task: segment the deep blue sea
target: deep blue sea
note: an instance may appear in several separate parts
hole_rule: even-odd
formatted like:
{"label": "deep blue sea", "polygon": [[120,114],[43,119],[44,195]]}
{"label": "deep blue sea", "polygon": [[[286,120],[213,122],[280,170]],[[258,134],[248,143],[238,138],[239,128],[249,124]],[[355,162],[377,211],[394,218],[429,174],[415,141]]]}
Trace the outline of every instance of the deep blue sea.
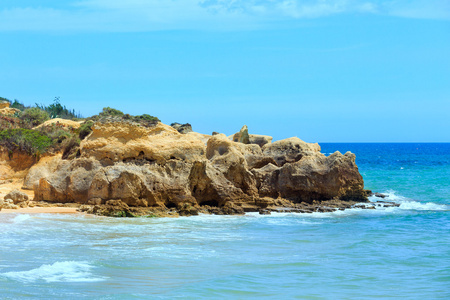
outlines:
{"label": "deep blue sea", "polygon": [[409,144],[321,144],[323,153],[329,154],[335,151],[356,153],[358,166],[365,180],[366,188],[390,195],[385,199],[399,203],[401,207],[372,210],[355,209],[330,213],[296,214],[274,214],[267,216],[251,213],[244,216],[202,216],[158,219],[152,218],[117,219],[83,215],[31,214],[0,214],[0,299],[197,299],[201,298],[230,299],[394,299],[450,299],[450,144]]}

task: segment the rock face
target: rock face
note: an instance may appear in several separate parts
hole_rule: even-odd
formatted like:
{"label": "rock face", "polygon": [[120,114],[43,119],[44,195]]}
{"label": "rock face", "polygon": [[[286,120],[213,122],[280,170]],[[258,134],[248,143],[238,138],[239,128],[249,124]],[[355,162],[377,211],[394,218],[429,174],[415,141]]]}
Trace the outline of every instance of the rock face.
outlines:
{"label": "rock face", "polygon": [[127,207],[152,207],[177,209],[180,214],[195,214],[203,207],[220,207],[222,212],[235,214],[263,209],[275,203],[294,203],[333,199],[367,201],[362,178],[355,163],[355,155],[348,153],[344,155],[338,152],[327,157],[321,153],[319,144],[306,143],[296,137],[272,143],[258,144],[244,143],[251,140],[245,125],[235,143],[223,134],[205,137],[196,133],[182,134],[172,127],[161,123],[149,128],[122,122],[112,123],[97,123],[92,127],[93,131],[81,144],[81,157],[73,160],[56,159],[31,169],[25,186],[34,187],[35,201],[72,202],[94,205],[105,205],[109,207],[120,202],[120,211],[128,211]]}
{"label": "rock face", "polygon": [[48,177],[56,171],[61,161],[61,154],[57,154],[59,155],[47,157],[43,157],[34,165],[30,169],[26,175],[24,179],[23,189],[33,190],[36,185],[38,185],[40,179],[44,177]]}

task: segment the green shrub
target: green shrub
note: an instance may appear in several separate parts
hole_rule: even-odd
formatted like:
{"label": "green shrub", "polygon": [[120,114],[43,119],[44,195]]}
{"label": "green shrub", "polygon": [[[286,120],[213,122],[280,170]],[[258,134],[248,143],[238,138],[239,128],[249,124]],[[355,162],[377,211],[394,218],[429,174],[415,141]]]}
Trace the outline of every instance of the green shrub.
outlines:
{"label": "green shrub", "polygon": [[20,117],[25,123],[29,123],[30,124],[34,127],[39,125],[43,123],[48,120],[50,118],[48,113],[36,107],[32,107],[34,108],[29,108],[24,110]]}
{"label": "green shrub", "polygon": [[31,155],[39,156],[41,154],[46,152],[48,148],[52,145],[52,140],[48,137],[37,131],[28,129],[8,129],[0,131],[0,145],[6,148],[11,152],[18,151],[22,151],[26,152]]}
{"label": "green shrub", "polygon": [[78,129],[79,139],[82,140],[89,135],[92,131],[92,127],[94,123],[93,121],[89,120],[81,124],[80,128]]}
{"label": "green shrub", "polygon": [[113,108],[107,107],[106,106],[100,114],[99,112],[99,116],[101,117],[114,116],[120,116],[120,117],[124,115],[125,114],[121,111]]}
{"label": "green shrub", "polygon": [[144,115],[135,116],[133,119],[138,122],[141,121],[154,122],[158,122],[160,121],[159,118],[146,114],[142,114]]}
{"label": "green shrub", "polygon": [[0,113],[0,130],[11,129],[18,128],[22,128],[26,127],[26,124],[20,119],[14,115],[15,116],[9,116],[1,115]]}
{"label": "green shrub", "polygon": [[62,128],[57,126],[56,124],[52,124],[51,126],[43,126],[37,129],[36,130],[42,134],[45,135],[51,139],[53,145],[57,144],[61,144],[64,141],[71,138],[73,134]]}

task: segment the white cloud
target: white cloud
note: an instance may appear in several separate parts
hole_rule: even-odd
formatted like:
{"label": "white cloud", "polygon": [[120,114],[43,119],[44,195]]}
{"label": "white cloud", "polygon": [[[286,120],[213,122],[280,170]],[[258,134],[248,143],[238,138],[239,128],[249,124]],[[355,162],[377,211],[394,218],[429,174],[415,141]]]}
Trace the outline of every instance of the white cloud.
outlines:
{"label": "white cloud", "polygon": [[68,30],[85,31],[141,31],[183,29],[231,30],[238,29],[250,29],[266,26],[269,22],[273,27],[273,21],[313,18],[346,13],[373,14],[378,14],[409,18],[445,19],[450,21],[450,0],[444,0],[358,0],[217,0],[131,0],[123,1],[101,0],[79,0],[69,2],[68,8],[36,7],[22,7],[18,6],[0,9],[0,31],[19,30]]}

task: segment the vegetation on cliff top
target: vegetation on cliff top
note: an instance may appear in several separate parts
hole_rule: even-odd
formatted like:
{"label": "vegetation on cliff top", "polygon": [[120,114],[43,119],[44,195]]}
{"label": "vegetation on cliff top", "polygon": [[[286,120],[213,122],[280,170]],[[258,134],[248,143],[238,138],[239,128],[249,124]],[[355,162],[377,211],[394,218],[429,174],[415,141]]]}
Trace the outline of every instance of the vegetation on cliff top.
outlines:
{"label": "vegetation on cliff top", "polygon": [[[47,106],[43,105],[27,106],[17,100],[12,101],[4,97],[0,97],[0,102],[5,101],[10,103],[10,107],[20,110],[13,115],[4,115],[0,113],[0,146],[4,147],[11,153],[15,151],[25,152],[38,157],[42,154],[48,152],[63,152],[63,158],[70,159],[80,155],[79,147],[81,141],[91,133],[93,124],[98,121],[122,121],[138,123],[143,126],[150,127],[160,121],[157,117],[146,114],[135,116],[123,113],[122,111],[110,107],[106,107],[98,114],[83,120],[80,113],[76,113],[75,109],[69,109],[60,103],[59,97],[55,98],[52,104]],[[78,129],[68,128],[63,128],[54,124],[50,126],[36,127],[46,121],[54,118],[58,118],[83,121]]]}
{"label": "vegetation on cliff top", "polygon": [[87,119],[93,121],[101,121],[99,122],[107,121],[127,121],[141,124],[141,125],[149,127],[152,126],[161,120],[156,117],[146,114],[134,116],[127,114],[125,114],[121,111],[110,107],[106,107],[98,114]]}
{"label": "vegetation on cliff top", "polygon": [[25,152],[31,155],[38,156],[43,153],[45,153],[52,144],[52,140],[47,136],[35,130],[25,129],[8,129],[0,131],[0,145],[8,149],[9,153],[17,151]]}

